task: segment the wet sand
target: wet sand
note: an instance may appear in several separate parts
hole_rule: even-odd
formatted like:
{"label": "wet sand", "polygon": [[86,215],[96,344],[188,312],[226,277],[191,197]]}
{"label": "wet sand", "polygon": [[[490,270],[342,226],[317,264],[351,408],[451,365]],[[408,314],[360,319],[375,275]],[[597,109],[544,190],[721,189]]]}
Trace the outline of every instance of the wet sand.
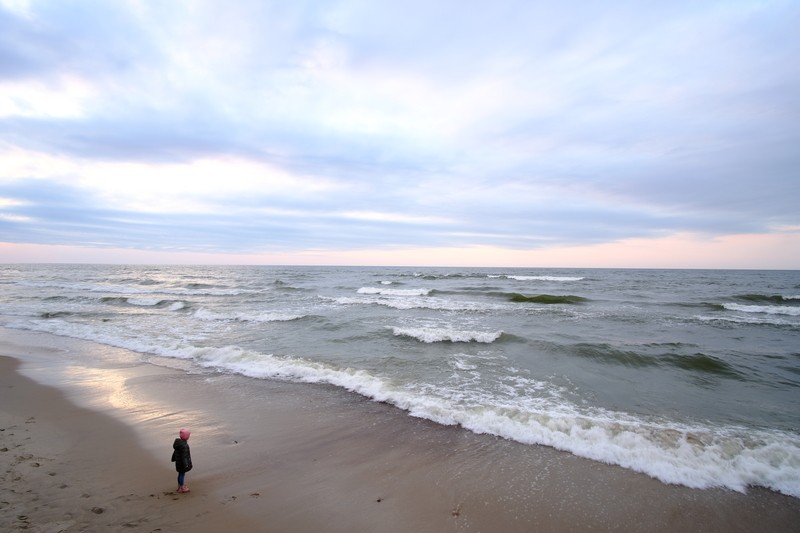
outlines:
{"label": "wet sand", "polygon": [[[146,364],[138,354],[78,340],[0,328],[0,355],[0,383],[0,457],[4,479],[0,493],[0,529],[56,532],[124,530],[135,531],[385,531],[389,532],[504,531],[795,531],[800,520],[800,500],[758,488],[743,494],[725,490],[699,490],[667,485],[639,473],[583,459],[545,447],[525,445],[411,417],[401,410],[326,386],[267,381],[194,370],[185,362],[154,359]],[[194,468],[187,476],[190,494],[176,494],[176,474],[170,460],[172,441],[181,427],[191,427]]]}

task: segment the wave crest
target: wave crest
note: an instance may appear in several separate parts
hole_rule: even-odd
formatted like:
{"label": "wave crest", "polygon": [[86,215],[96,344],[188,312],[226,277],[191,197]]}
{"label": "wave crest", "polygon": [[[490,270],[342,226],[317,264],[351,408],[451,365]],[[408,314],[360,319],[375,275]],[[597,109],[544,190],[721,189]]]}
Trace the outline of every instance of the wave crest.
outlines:
{"label": "wave crest", "polygon": [[553,295],[545,294],[529,296],[517,293],[509,293],[509,299],[514,302],[527,302],[545,304],[579,304],[588,301],[588,299],[583,297],[572,295]]}
{"label": "wave crest", "polygon": [[418,289],[391,289],[376,287],[363,287],[357,290],[357,294],[389,296],[426,296],[431,293],[431,289],[420,288]]}
{"label": "wave crest", "polygon": [[800,306],[787,306],[765,305],[747,305],[731,303],[723,304],[723,307],[727,310],[748,313],[753,313],[777,315],[800,316]]}
{"label": "wave crest", "polygon": [[503,335],[503,331],[487,332],[473,331],[455,330],[444,328],[407,328],[393,327],[392,329],[395,336],[401,336],[410,337],[425,343],[446,342],[467,342],[490,343],[494,342]]}
{"label": "wave crest", "polygon": [[204,308],[199,308],[194,313],[195,318],[205,321],[228,321],[251,322],[277,322],[298,320],[308,315],[298,314],[275,312],[251,313],[242,313],[228,314],[211,311]]}

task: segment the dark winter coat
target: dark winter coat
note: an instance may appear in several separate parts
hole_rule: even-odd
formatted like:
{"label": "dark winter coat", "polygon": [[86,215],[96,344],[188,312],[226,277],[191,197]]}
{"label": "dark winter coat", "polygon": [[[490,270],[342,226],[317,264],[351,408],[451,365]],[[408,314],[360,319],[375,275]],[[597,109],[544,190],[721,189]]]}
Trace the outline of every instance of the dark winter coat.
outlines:
{"label": "dark winter coat", "polygon": [[174,451],[172,455],[172,461],[175,462],[176,471],[180,473],[190,471],[192,468],[192,463],[190,449],[188,442],[180,438],[176,438],[173,444]]}

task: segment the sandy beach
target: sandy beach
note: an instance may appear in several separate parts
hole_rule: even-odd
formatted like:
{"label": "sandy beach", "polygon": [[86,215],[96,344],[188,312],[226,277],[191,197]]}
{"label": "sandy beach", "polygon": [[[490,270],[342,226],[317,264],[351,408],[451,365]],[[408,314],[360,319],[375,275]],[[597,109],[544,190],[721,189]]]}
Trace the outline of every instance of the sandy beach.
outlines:
{"label": "sandy beach", "polygon": [[[530,446],[410,417],[404,411],[330,387],[260,380],[181,368],[181,361],[142,361],[142,355],[88,342],[43,334],[1,329],[0,334],[0,452],[4,477],[0,497],[0,529],[56,532],[125,530],[134,531],[432,531],[795,531],[800,519],[800,500],[758,488],[743,494],[726,490],[698,490],[664,484],[642,474],[580,458],[546,447]],[[181,427],[190,427],[194,470],[186,476],[191,493],[178,495],[175,470],[169,460],[172,441]]]}

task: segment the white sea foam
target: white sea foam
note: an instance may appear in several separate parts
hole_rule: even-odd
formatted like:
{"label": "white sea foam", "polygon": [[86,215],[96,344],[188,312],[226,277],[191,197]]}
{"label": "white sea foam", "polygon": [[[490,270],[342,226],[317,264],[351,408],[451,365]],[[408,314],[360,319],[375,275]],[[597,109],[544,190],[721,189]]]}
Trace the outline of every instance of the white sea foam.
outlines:
{"label": "white sea foam", "polygon": [[489,408],[476,407],[458,413],[456,417],[460,425],[479,433],[489,433],[531,444],[543,444],[581,456],[643,472],[664,482],[697,488],[724,487],[743,492],[750,485],[764,486],[795,496],[800,496],[800,439],[795,435],[774,431],[761,433],[735,428],[712,428],[657,424],[622,416],[617,413],[569,414],[529,411],[510,406]]}
{"label": "white sea foam", "polygon": [[389,289],[374,287],[361,287],[356,293],[370,295],[395,296],[427,296],[431,291],[431,289],[420,288],[418,289]]}
{"label": "white sea foam", "polygon": [[500,306],[492,306],[475,302],[463,302],[434,298],[391,300],[378,300],[371,302],[381,305],[401,310],[419,309],[443,310],[448,311],[485,311],[489,309],[495,309]]}
{"label": "white sea foam", "polygon": [[176,301],[171,304],[168,309],[171,311],[177,311],[182,309],[186,306],[185,302],[181,301]]}
{"label": "white sea foam", "polygon": [[228,314],[216,312],[203,308],[195,310],[194,315],[197,319],[205,321],[229,321],[252,322],[275,322],[296,320],[304,317],[307,315],[277,312],[247,313],[236,313]]}
{"label": "white sea foam", "polygon": [[426,327],[418,328],[407,328],[393,327],[392,329],[395,336],[404,336],[413,338],[425,343],[444,342],[468,342],[491,343],[498,339],[504,333],[501,331],[489,332],[456,330],[444,328],[430,328]]}
{"label": "white sea foam", "polygon": [[185,296],[236,296],[246,294],[252,294],[258,291],[253,290],[243,289],[219,289],[205,288],[199,289],[177,288],[167,288],[152,291],[157,294],[163,294]]}
{"label": "white sea foam", "polygon": [[297,320],[305,317],[307,315],[277,312],[266,312],[255,314],[243,313],[236,313],[236,320],[247,322],[280,322]]}
{"label": "white sea foam", "polygon": [[135,298],[127,298],[127,302],[132,305],[143,306],[155,306],[159,304],[162,300],[159,298]]}
{"label": "white sea foam", "polygon": [[800,316],[800,307],[790,306],[780,306],[766,305],[762,306],[756,305],[746,305],[731,303],[727,303],[722,305],[727,310],[749,313],[755,313],[777,315]]}
{"label": "white sea foam", "polygon": [[450,300],[433,297],[411,297],[397,298],[371,297],[367,296],[361,298],[349,297],[333,297],[319,296],[321,300],[332,302],[338,305],[379,305],[401,310],[420,309],[425,309],[449,311],[459,311],[480,312],[503,309],[508,307],[500,304],[491,304],[483,302]]}
{"label": "white sea foam", "polygon": [[704,322],[713,322],[737,324],[765,325],[776,326],[797,326],[796,321],[792,322],[779,316],[771,315],[757,316],[759,315],[725,316],[696,315],[694,319]]}
{"label": "white sea foam", "polygon": [[59,319],[52,319],[44,321],[19,321],[6,324],[6,326],[11,328],[44,332],[63,336],[91,341],[111,346],[123,348],[141,353],[163,355],[170,357],[191,358],[189,354],[184,355],[170,347],[175,347],[177,341],[165,339],[149,338],[127,331],[123,332],[107,329],[99,330],[91,324],[87,324],[70,322]]}
{"label": "white sea foam", "polygon": [[580,281],[586,278],[583,277],[565,276],[556,276],[540,275],[536,276],[516,275],[487,275],[488,278],[497,279],[511,279],[519,281],[552,281],[561,282]]}

